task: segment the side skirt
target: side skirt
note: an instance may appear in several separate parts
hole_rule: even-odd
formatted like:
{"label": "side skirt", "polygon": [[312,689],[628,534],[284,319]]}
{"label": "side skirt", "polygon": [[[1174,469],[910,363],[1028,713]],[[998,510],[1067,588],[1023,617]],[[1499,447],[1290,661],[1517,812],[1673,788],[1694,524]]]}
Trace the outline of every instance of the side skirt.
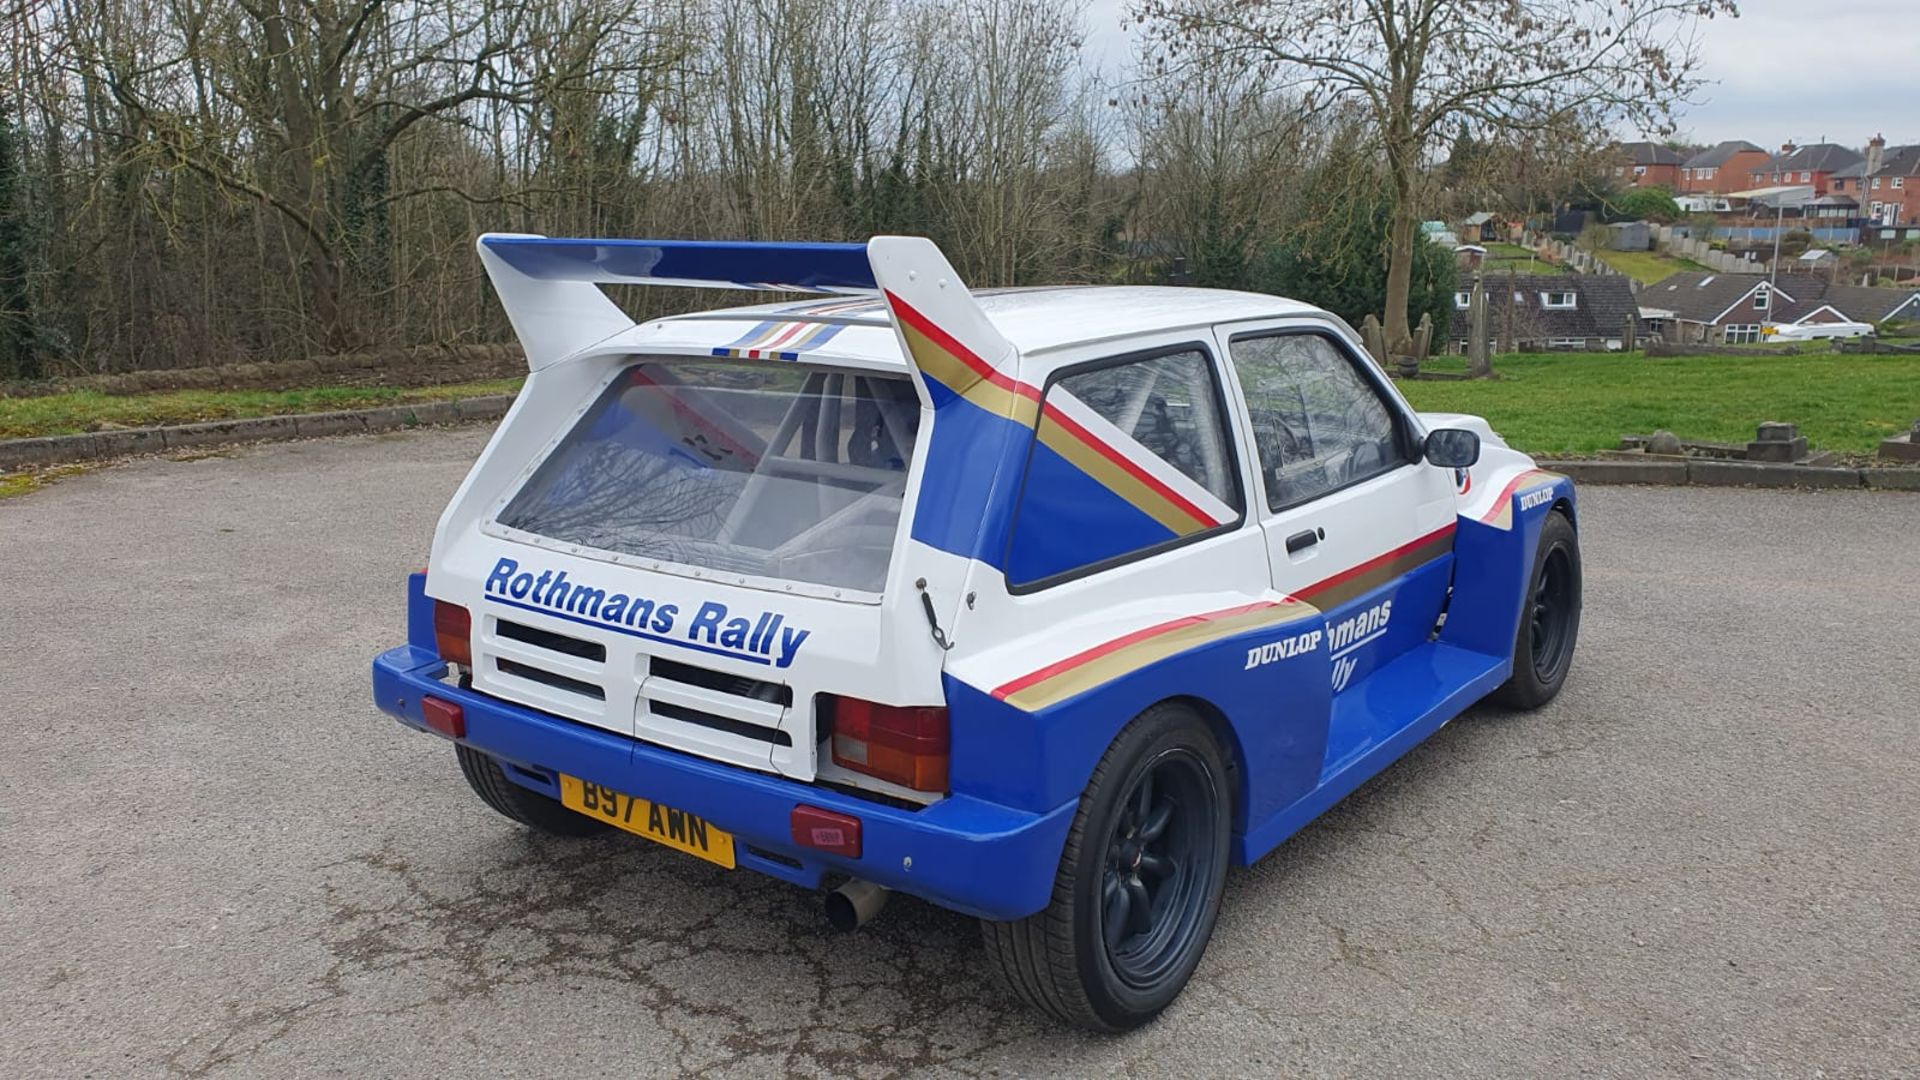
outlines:
{"label": "side skirt", "polygon": [[1511,673],[1511,658],[1491,656],[1435,641],[1408,652],[1335,699],[1330,726],[1328,764],[1316,788],[1236,838],[1236,859],[1243,864],[1255,862],[1504,682]]}

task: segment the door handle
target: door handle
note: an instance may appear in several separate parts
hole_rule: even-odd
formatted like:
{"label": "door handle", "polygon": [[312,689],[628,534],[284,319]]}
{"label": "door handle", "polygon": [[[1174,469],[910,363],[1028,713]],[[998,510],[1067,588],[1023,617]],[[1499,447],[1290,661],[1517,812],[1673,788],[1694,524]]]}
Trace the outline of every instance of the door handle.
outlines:
{"label": "door handle", "polygon": [[1286,542],[1286,550],[1289,555],[1295,554],[1306,548],[1317,544],[1323,534],[1316,530],[1307,530],[1290,536]]}

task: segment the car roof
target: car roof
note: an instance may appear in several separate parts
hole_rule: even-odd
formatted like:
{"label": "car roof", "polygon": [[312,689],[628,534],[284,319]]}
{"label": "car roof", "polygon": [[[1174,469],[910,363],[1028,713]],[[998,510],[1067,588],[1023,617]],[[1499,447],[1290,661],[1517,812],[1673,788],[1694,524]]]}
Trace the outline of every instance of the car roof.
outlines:
{"label": "car roof", "polygon": [[[973,295],[996,329],[1024,355],[1150,333],[1255,319],[1324,313],[1311,305],[1267,294],[1177,286],[1048,286],[1044,287],[975,290]],[[878,297],[815,297],[810,299],[667,316],[639,329],[660,342],[685,340],[703,351],[739,346],[745,332],[778,322],[830,324],[863,331],[837,334],[832,347],[816,350],[822,358],[863,360],[891,365],[903,364],[886,308]]]}

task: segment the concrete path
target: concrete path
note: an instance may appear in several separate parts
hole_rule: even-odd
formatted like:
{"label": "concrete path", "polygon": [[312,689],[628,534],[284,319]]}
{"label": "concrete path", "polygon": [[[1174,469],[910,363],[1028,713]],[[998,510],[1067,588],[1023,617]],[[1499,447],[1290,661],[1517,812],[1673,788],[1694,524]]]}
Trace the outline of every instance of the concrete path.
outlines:
{"label": "concrete path", "polygon": [[970,921],[906,900],[856,937],[831,936],[812,896],[747,873],[731,874],[636,840],[536,840],[480,806],[441,741],[405,732],[369,705],[366,661],[402,635],[402,576],[423,562],[434,520],[486,433],[459,429],[265,446],[199,461],[146,460],[72,479],[0,506],[0,1076],[589,1076],[991,1074],[1059,1075],[1893,1076],[1920,1069],[1920,495],[1594,488],[1583,503],[1589,598],[1577,666],[1564,696],[1539,715],[1471,712],[1255,868],[1233,874],[1218,935],[1191,989],[1161,1021],[1132,1037],[1100,1040],[1050,1028],[1007,1003],[986,976]]}

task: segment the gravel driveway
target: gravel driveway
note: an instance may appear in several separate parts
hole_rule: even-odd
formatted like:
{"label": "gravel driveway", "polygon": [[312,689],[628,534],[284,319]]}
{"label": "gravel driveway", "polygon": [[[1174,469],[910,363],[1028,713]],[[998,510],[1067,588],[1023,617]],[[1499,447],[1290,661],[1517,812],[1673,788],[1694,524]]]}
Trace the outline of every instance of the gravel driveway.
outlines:
{"label": "gravel driveway", "polygon": [[522,833],[470,795],[444,742],[407,732],[370,706],[366,662],[402,635],[404,573],[422,563],[437,514],[486,435],[473,428],[265,446],[198,461],[138,460],[0,504],[0,1076],[594,1076],[968,1074],[1638,1076],[1653,1074],[1888,1077],[1920,1070],[1920,496],[1594,488],[1583,493],[1588,610],[1575,671],[1562,698],[1538,715],[1470,712],[1254,868],[1234,873],[1213,947],[1184,998],[1154,1026],[1120,1039],[1054,1030],[1010,1005],[985,974],[972,922],[903,898],[857,936],[832,936],[810,894],[632,840],[552,841]]}

